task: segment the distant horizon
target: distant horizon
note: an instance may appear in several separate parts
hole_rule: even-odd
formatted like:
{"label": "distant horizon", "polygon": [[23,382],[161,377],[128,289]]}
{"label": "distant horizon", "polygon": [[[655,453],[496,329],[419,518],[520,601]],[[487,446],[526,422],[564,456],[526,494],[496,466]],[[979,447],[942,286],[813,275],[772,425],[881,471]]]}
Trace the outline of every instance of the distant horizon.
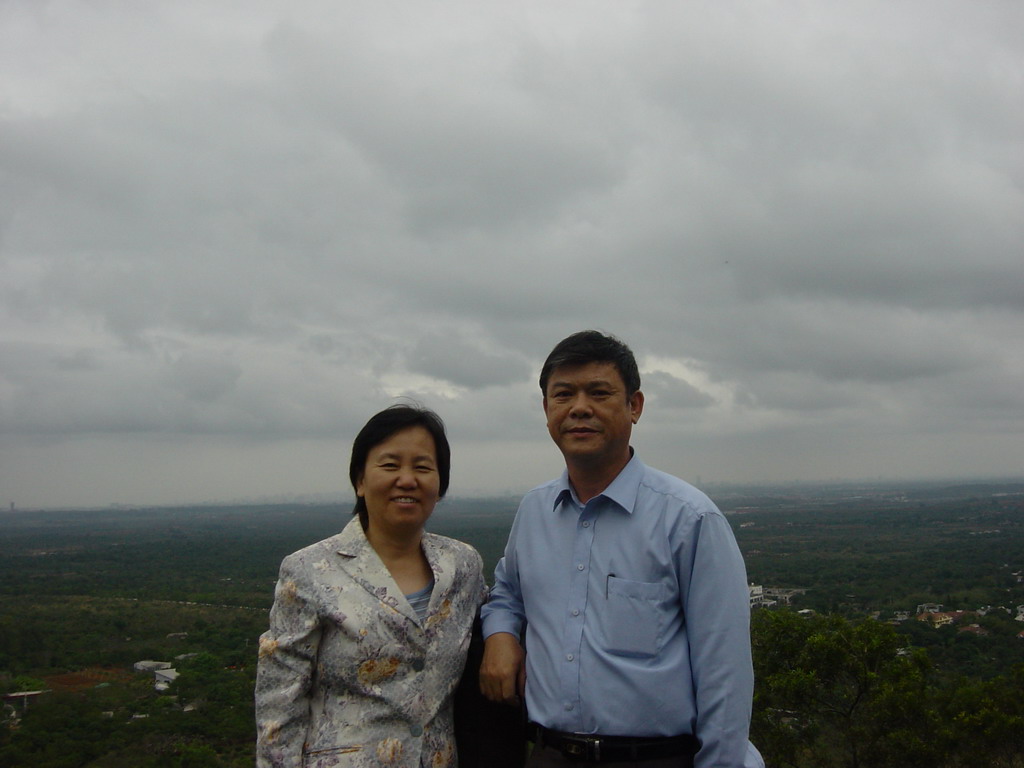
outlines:
{"label": "distant horizon", "polygon": [[[1022,486],[1017,492],[1024,493],[1024,475],[995,475],[989,476],[966,475],[943,478],[861,478],[818,480],[758,481],[741,482],[727,481],[710,481],[695,485],[712,496],[713,492],[800,489],[828,489],[859,488],[871,490],[895,490],[900,486],[932,487],[991,486]],[[110,502],[105,504],[20,506],[15,502],[10,502],[2,508],[2,513],[103,511],[194,508],[214,508],[234,506],[286,505],[291,504],[306,506],[331,505],[352,505],[352,496],[339,492],[327,494],[286,494],[228,499],[212,499],[170,502]],[[530,488],[524,488],[521,492],[503,491],[468,493],[450,493],[438,503],[438,510],[443,512],[445,503],[479,500],[519,500]]]}

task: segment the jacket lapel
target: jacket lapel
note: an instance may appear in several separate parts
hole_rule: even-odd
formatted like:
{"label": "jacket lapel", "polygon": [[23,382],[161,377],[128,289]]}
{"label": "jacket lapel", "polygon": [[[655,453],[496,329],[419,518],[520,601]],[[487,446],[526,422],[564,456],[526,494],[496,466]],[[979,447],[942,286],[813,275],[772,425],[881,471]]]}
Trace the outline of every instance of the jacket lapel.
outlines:
{"label": "jacket lapel", "polygon": [[358,518],[353,518],[339,536],[337,552],[340,556],[341,567],[353,581],[367,591],[375,599],[389,606],[406,618],[418,624],[418,620],[414,611],[402,593],[388,570],[367,539]]}
{"label": "jacket lapel", "polygon": [[427,618],[435,614],[449,597],[454,582],[454,563],[447,550],[440,545],[437,539],[434,535],[424,532],[422,545],[427,559],[434,576],[434,586],[429,603],[427,613]]}

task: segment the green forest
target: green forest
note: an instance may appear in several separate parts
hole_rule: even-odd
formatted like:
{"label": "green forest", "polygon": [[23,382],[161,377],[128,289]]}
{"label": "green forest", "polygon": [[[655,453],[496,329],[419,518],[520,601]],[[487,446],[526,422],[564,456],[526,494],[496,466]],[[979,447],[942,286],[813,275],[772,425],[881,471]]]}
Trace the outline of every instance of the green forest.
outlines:
{"label": "green forest", "polygon": [[[792,593],[792,604],[758,608],[751,619],[756,681],[752,736],[771,768],[926,766],[1024,767],[1024,641],[1015,608],[1024,604],[1024,486],[921,487],[718,490],[712,494],[733,523],[753,583]],[[285,554],[338,531],[350,515],[348,504],[15,512],[0,516],[0,692],[6,693],[0,725],[0,764],[12,768],[222,768],[253,765],[254,735],[252,694],[257,638],[266,626],[278,565]],[[500,555],[517,500],[452,500],[439,505],[430,528],[475,544],[491,570]],[[164,690],[156,691],[153,674],[132,669],[142,659],[170,662],[179,675]],[[928,603],[963,615],[941,627],[915,617],[917,606]],[[9,693],[47,691],[20,698]]]}

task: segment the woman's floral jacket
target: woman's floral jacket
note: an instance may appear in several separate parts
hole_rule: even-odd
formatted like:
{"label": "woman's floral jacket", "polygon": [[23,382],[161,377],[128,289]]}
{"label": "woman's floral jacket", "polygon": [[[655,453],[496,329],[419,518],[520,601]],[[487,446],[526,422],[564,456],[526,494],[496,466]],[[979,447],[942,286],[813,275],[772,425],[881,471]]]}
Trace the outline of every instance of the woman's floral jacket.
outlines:
{"label": "woman's floral jacket", "polygon": [[268,631],[261,636],[255,696],[257,727],[257,768],[454,768],[457,762],[452,719],[452,695],[463,669],[475,614],[485,595],[481,557],[469,544],[425,532],[421,544],[436,581],[425,618],[421,623],[366,537],[357,518],[339,534],[290,555],[282,562]]}

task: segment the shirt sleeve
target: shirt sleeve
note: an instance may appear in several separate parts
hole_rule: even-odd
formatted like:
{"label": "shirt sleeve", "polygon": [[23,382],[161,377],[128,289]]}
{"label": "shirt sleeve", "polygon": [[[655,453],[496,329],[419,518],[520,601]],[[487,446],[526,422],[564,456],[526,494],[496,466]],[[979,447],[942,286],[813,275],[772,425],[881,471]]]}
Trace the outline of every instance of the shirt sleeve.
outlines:
{"label": "shirt sleeve", "polygon": [[518,514],[512,526],[503,556],[499,561],[495,569],[495,580],[487,601],[481,608],[482,626],[482,634],[485,639],[499,632],[507,632],[519,639],[525,618],[525,612],[519,576],[516,550],[519,516]]}
{"label": "shirt sleeve", "polygon": [[681,553],[679,565],[684,614],[687,625],[697,715],[696,734],[703,744],[695,759],[695,768],[741,768],[748,764],[748,740],[753,690],[753,675],[749,631],[749,593],[743,561],[728,521],[712,506],[695,522],[690,545]]}
{"label": "shirt sleeve", "polygon": [[270,613],[270,629],[260,637],[255,696],[257,735],[256,768],[301,768],[303,748],[310,719],[310,693],[321,633],[319,618],[312,596],[312,585],[297,557],[290,556],[282,563],[273,606]]}

